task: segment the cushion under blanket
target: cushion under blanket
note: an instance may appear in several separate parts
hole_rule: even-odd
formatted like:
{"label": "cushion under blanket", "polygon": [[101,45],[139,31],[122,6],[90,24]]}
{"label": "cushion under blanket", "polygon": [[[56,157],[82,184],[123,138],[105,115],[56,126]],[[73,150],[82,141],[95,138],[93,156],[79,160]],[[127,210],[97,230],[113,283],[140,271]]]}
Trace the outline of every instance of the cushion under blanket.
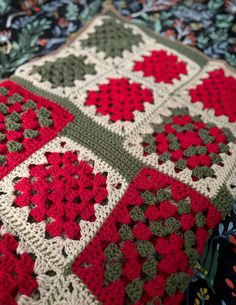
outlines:
{"label": "cushion under blanket", "polygon": [[170,41],[144,28],[131,24],[110,9],[91,22],[71,43],[55,53],[21,66],[11,78],[0,83],[0,212],[1,223],[0,258],[0,304],[38,305],[42,304],[55,305],[178,305],[183,301],[184,291],[192,277],[197,261],[212,230],[229,212],[235,197],[236,133],[236,73],[221,62],[209,60],[201,54],[179,43]]}

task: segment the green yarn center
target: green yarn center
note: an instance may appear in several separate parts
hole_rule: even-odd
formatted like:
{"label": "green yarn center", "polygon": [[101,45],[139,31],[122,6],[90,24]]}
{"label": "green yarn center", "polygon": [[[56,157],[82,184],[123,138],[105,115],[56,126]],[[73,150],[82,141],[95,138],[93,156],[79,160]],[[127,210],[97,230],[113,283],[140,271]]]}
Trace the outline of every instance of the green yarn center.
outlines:
{"label": "green yarn center", "polygon": [[55,87],[73,87],[75,80],[81,80],[79,81],[85,80],[85,76],[89,74],[91,75],[96,74],[95,65],[93,64],[85,64],[85,57],[72,55],[67,55],[69,56],[63,58],[59,58],[53,62],[47,62],[42,66],[34,66],[31,73],[39,73],[41,77],[41,81],[48,81]]}
{"label": "green yarn center", "polygon": [[113,58],[122,56],[123,51],[127,50],[131,50],[132,46],[138,46],[142,41],[141,35],[133,33],[132,29],[125,28],[123,24],[119,23],[115,20],[111,19],[104,20],[102,25],[94,27],[96,28],[95,33],[90,33],[87,39],[81,41],[83,47],[95,47],[98,52],[105,52],[105,58],[109,58],[109,57]]}

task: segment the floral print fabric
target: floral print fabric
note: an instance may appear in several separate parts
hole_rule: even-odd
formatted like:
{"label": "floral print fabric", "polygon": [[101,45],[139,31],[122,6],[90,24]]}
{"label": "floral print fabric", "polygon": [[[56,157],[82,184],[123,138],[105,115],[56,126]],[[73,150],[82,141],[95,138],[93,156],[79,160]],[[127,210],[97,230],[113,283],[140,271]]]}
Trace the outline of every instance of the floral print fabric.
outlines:
{"label": "floral print fabric", "polygon": [[231,66],[236,67],[236,0],[200,0],[196,1],[188,0],[159,0],[155,1],[151,0],[142,1],[134,0],[128,0],[122,1],[118,0],[108,1],[97,0],[93,1],[89,0],[62,0],[58,1],[52,0],[23,0],[19,1],[13,0],[2,0],[0,4],[0,78],[6,77],[13,73],[16,68],[30,59],[36,56],[43,55],[55,49],[64,43],[66,39],[81,27],[85,21],[89,19],[100,10],[103,2],[113,3],[116,8],[124,15],[132,18],[134,22],[147,26],[169,38],[178,40],[188,45],[194,46],[212,58],[218,58],[225,59]]}
{"label": "floral print fabric", "polygon": [[134,22],[147,26],[169,38],[180,41],[185,44],[197,48],[205,54],[215,59],[225,59],[231,66],[236,67],[236,0],[199,0],[195,1],[191,0],[155,0],[157,1],[149,0],[144,1],[132,0],[127,0],[123,1],[115,0],[113,2],[118,10],[124,15],[132,18]]}
{"label": "floral print fabric", "polygon": [[236,203],[229,216],[221,223],[215,229],[212,236],[209,241],[201,258],[195,275],[192,279],[191,283],[187,289],[185,299],[183,305],[234,305],[236,300],[236,266]]}
{"label": "floral print fabric", "polygon": [[41,0],[0,0],[0,78],[8,77],[19,66],[34,57],[44,55],[54,50],[63,44],[70,37],[89,19],[98,12],[101,6],[101,0],[92,1],[88,0],[78,1],[80,0],[53,0],[49,1]]}

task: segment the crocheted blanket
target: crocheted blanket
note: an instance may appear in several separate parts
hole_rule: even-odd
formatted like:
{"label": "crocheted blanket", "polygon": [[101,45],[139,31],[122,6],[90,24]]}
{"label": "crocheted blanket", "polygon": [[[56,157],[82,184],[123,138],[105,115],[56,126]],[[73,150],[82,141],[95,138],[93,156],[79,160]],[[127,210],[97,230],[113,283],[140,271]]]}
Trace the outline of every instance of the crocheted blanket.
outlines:
{"label": "crocheted blanket", "polygon": [[11,78],[0,83],[0,164],[1,168],[0,199],[1,236],[0,245],[0,304],[39,305],[78,305],[178,305],[183,301],[184,291],[192,277],[197,261],[212,230],[229,211],[235,198],[236,130],[236,74],[221,62],[211,61],[196,51],[156,35],[147,29],[131,24],[118,16],[111,10],[96,18],[71,44],[56,53],[21,66]]}

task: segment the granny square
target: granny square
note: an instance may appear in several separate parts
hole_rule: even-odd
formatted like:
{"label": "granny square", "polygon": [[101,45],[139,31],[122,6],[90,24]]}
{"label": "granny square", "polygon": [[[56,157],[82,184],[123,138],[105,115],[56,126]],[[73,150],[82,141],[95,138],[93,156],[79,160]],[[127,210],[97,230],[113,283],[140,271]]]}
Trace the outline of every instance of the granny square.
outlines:
{"label": "granny square", "polygon": [[94,20],[88,28],[87,30],[82,33],[79,39],[80,40],[75,42],[85,50],[86,50],[100,61],[101,61],[107,64],[113,64],[119,67],[122,62],[127,59],[131,59],[136,53],[140,52],[144,48],[147,43],[152,43],[156,40],[147,35],[141,30],[137,27],[130,24],[125,23],[118,19],[114,19],[107,15],[108,16],[102,16]]}
{"label": "granny square", "polygon": [[40,148],[49,141],[53,139],[69,122],[73,121],[73,115],[68,112],[52,101],[33,94],[24,88],[11,81],[5,81],[0,84],[0,170],[0,177],[3,177],[12,170],[15,166],[19,164],[27,158],[34,152]]}
{"label": "granny square", "polygon": [[196,108],[204,110],[204,113],[217,118],[217,123],[219,120],[230,124],[236,128],[236,111],[235,107],[236,85],[236,77],[234,72],[227,67],[221,63],[213,61],[207,64],[197,77],[193,78],[193,80],[182,88],[177,94],[180,98],[180,99],[184,98],[188,104],[194,104]]}
{"label": "granny square", "polygon": [[[13,227],[20,223],[20,230],[25,230],[29,233],[34,231],[34,239],[41,243],[52,254],[49,256],[58,255],[58,264],[65,264],[81,251],[85,243],[89,241],[121,197],[127,186],[125,179],[105,163],[98,158],[91,152],[66,137],[57,137],[34,154],[9,174],[2,182],[1,186],[5,193],[2,197],[2,213],[7,208],[14,219],[10,221]],[[35,247],[34,241],[32,247]]]}
{"label": "granny square", "polygon": [[130,60],[124,61],[121,65],[121,69],[125,71],[129,75],[131,74],[144,82],[153,88],[161,90],[170,93],[188,81],[200,71],[200,66],[195,62],[186,56],[180,53],[175,50],[168,48],[167,46],[156,43],[153,44],[149,43],[140,52],[135,54]]}
{"label": "granny square", "polygon": [[50,54],[37,60],[31,65],[26,64],[18,68],[15,75],[22,77],[26,80],[30,81],[39,88],[47,90],[47,91],[64,97],[71,93],[76,92],[80,89],[89,84],[90,81],[98,78],[108,70],[108,67],[106,67],[95,59],[94,56],[90,56],[88,52],[83,49],[75,43],[71,43],[67,48],[61,48],[54,54]]}
{"label": "granny square", "polygon": [[91,82],[83,89],[77,89],[76,92],[72,91],[68,96],[69,100],[79,108],[84,113],[95,121],[113,132],[122,135],[128,134],[145,120],[155,109],[166,101],[167,96],[165,92],[157,88],[153,87],[132,75],[127,75],[124,71],[113,69]]}
{"label": "granny square", "polygon": [[124,142],[125,149],[145,163],[158,169],[169,175],[173,176],[194,187],[207,196],[214,196],[218,191],[223,181],[225,181],[234,168],[236,160],[236,142],[234,126],[217,120],[213,115],[210,117],[200,109],[196,108],[191,104],[187,107],[185,101],[173,98],[164,105],[145,123],[128,136]]}

